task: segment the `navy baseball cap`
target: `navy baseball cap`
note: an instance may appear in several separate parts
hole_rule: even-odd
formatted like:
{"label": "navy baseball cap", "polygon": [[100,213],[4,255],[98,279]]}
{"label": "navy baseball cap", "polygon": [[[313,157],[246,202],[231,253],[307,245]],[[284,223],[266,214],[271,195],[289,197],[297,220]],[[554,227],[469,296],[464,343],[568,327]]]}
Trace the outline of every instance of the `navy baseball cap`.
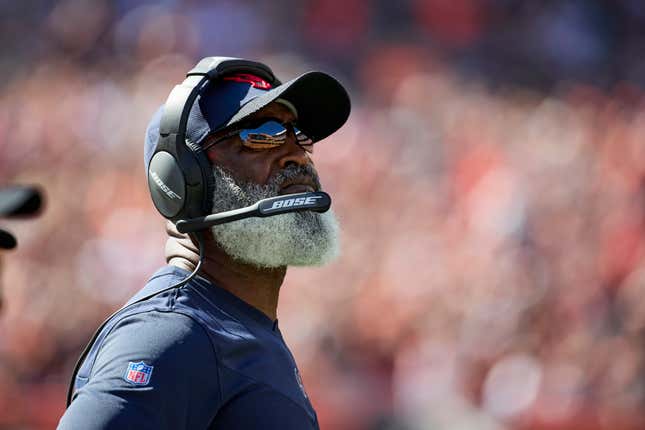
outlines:
{"label": "navy baseball cap", "polygon": [[[287,105],[297,116],[298,127],[315,142],[322,140],[338,130],[347,120],[351,107],[349,96],[344,87],[333,77],[323,72],[311,71],[281,85],[274,86],[260,77],[245,73],[227,75],[212,83],[201,92],[191,109],[187,125],[186,138],[193,143],[200,144],[209,134],[235,125],[272,102],[277,101]],[[153,116],[147,128],[145,140],[144,153],[146,172],[159,138],[159,127],[163,112],[162,105]]]}
{"label": "navy baseball cap", "polygon": [[[18,185],[0,188],[0,217],[24,217],[34,215],[40,211],[42,204],[42,194],[37,187],[30,186],[16,186]],[[15,237],[10,232],[0,229],[0,248],[7,249],[11,249],[15,247],[17,243]]]}

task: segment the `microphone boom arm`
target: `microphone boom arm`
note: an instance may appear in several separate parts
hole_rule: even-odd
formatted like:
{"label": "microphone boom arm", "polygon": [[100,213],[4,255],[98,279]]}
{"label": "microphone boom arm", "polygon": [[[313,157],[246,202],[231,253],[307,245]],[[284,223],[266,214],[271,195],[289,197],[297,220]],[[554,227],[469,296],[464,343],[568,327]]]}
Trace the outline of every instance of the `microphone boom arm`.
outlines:
{"label": "microphone boom arm", "polygon": [[331,198],[326,192],[311,192],[291,194],[268,198],[259,201],[253,205],[233,210],[191,219],[177,221],[176,225],[177,229],[180,233],[186,233],[193,232],[205,229],[211,226],[217,225],[252,217],[264,217],[273,216],[286,213],[306,211],[309,210],[317,212],[326,212],[329,208],[331,204]]}

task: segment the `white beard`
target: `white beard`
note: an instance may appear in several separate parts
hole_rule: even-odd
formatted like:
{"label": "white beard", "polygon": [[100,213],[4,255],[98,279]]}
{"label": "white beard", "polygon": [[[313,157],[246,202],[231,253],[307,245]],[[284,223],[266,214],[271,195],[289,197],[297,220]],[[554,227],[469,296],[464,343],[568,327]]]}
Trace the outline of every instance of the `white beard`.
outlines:
{"label": "white beard", "polygon": [[[339,237],[339,227],[335,215],[331,210],[324,213],[318,213],[309,211],[283,214],[265,218],[249,218],[211,227],[215,239],[226,253],[237,260],[263,268],[272,268],[292,265],[299,266],[322,265],[334,260],[340,254]],[[314,177],[319,182],[315,171],[312,167],[288,167],[271,179],[266,186],[248,183],[240,184],[229,174],[219,167],[214,165],[213,171],[215,182],[215,194],[213,204],[213,213],[235,209],[254,204],[260,199],[277,196],[281,184],[287,179],[303,174]]]}

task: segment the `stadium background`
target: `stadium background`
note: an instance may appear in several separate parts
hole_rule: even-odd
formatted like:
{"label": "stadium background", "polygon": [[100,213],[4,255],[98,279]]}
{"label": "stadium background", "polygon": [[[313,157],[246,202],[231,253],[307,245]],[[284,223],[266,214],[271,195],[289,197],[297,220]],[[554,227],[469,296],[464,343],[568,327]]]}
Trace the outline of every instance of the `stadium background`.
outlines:
{"label": "stadium background", "polygon": [[284,79],[314,67],[336,74],[351,90],[354,110],[345,128],[317,147],[316,163],[343,225],[344,256],[327,268],[289,270],[278,314],[324,429],[620,430],[645,428],[645,145],[645,56],[645,7],[641,1],[400,0],[144,1],[0,1],[0,182],[42,183],[49,203],[41,219],[3,224],[17,232],[20,249],[3,255],[4,307],[0,323],[0,429],[50,429],[63,411],[68,376],[80,350],[103,317],[122,304],[163,261],[164,225],[148,199],[142,160],[142,137],[150,115],[199,57],[215,54],[262,58]]}

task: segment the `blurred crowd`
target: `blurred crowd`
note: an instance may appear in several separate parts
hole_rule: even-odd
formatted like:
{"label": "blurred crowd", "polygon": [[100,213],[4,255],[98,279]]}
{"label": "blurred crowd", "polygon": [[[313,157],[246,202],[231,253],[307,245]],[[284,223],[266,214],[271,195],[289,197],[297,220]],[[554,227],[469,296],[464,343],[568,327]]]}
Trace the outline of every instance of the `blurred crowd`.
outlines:
{"label": "blurred crowd", "polygon": [[19,238],[19,249],[1,255],[4,305],[0,319],[0,429],[50,429],[63,412],[68,379],[80,351],[101,321],[136,291],[163,262],[164,223],[149,200],[143,165],[143,134],[149,118],[188,69],[203,55],[230,55],[261,59],[285,80],[314,67],[336,74],[350,89],[354,110],[343,130],[316,146],[315,162],[343,228],[343,256],[329,267],[289,269],[278,315],[286,339],[292,348],[323,429],[356,430],[576,430],[636,430],[645,428],[645,170],[645,61],[640,54],[645,42],[645,7],[637,0],[606,1],[422,0],[330,0],[216,1],[69,0],[2,2],[0,20],[0,72],[0,182],[41,183],[49,201],[41,219],[9,225]]}

